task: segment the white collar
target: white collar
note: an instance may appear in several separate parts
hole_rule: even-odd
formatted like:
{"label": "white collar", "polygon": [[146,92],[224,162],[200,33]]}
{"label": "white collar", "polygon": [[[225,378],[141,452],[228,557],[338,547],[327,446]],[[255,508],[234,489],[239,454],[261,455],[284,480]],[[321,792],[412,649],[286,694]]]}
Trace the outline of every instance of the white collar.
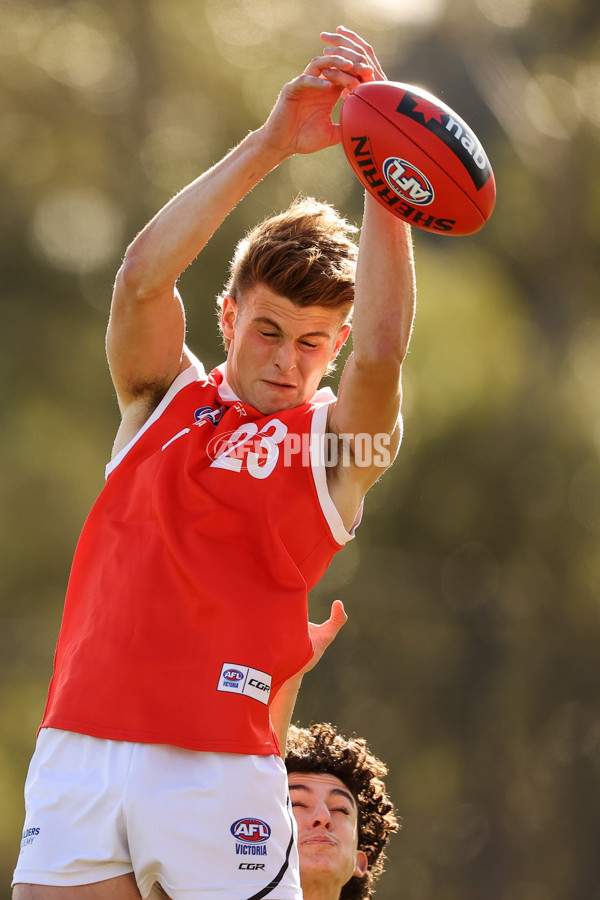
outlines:
{"label": "white collar", "polygon": [[[230,386],[227,376],[227,360],[216,367],[218,371],[222,374],[223,379],[221,384],[218,389],[219,395],[222,400],[227,403],[242,402],[240,397],[238,397]],[[328,403],[335,399],[335,395],[331,388],[327,386],[317,390],[309,402],[312,403]]]}

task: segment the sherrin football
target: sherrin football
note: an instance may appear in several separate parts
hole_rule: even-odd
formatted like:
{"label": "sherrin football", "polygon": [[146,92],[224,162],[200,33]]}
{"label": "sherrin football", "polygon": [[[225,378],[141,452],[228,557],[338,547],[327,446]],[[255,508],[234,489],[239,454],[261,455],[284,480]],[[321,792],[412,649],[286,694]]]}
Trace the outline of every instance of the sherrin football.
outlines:
{"label": "sherrin football", "polygon": [[469,235],[481,229],[493,211],[496,193],[493,171],[481,143],[468,125],[447,105],[422,88],[396,82],[381,81],[359,84],[343,101],[340,116],[343,149],[356,175],[365,188],[394,215],[414,226],[435,233],[449,235]]}

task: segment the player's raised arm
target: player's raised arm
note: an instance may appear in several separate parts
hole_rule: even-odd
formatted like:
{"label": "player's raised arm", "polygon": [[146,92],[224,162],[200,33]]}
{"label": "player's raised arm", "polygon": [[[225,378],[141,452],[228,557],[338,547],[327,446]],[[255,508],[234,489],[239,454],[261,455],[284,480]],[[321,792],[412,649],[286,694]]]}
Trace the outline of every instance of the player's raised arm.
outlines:
{"label": "player's raised arm", "polygon": [[358,257],[353,326],[353,350],[341,378],[337,402],[330,415],[329,428],[343,441],[337,466],[327,469],[330,494],[347,527],[351,526],[365,493],[394,459],[401,439],[401,371],[411,335],[415,304],[415,289],[410,227],[393,217],[371,197],[367,195]]}
{"label": "player's raised arm", "polygon": [[257,183],[282,161],[295,153],[311,153],[340,142],[339,126],[332,122],[331,113],[342,91],[358,83],[354,62],[334,54],[314,58],[302,74],[284,86],[266,123],[248,136],[218,163],[185,188],[160,210],[129,246],[116,278],[107,337],[107,349],[111,371],[117,393],[126,431],[137,430],[166,391],[179,372],[189,365],[184,346],[185,323],[183,306],[176,287],[179,276],[195,259],[232,209]]}
{"label": "player's raised arm", "polygon": [[[415,309],[416,295],[411,232],[409,226],[393,216],[371,196],[366,194],[357,266],[353,320],[353,350],[342,375],[336,404],[330,416],[329,427],[343,442],[337,466],[328,468],[328,483],[331,496],[347,527],[351,527],[365,493],[394,459],[401,437],[401,371],[412,331]],[[373,70],[363,80],[384,80],[385,76],[371,46],[353,32],[341,28],[334,34],[325,34],[321,37],[333,46],[324,52],[345,53],[353,59],[362,58]]]}

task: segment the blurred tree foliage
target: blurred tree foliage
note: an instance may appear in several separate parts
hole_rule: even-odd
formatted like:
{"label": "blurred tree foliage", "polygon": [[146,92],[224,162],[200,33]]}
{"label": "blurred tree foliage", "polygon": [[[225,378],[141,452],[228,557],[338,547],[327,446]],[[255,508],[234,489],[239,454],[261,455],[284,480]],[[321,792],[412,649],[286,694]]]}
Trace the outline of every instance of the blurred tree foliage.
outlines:
{"label": "blurred tree foliage", "polygon": [[[1,256],[0,633],[0,897],[7,898],[22,823],[22,784],[43,707],[73,546],[101,482],[118,415],[102,347],[113,277],[128,241],[164,201],[264,119],[284,81],[298,73],[319,49],[318,33],[344,22],[372,41],[391,79],[419,83],[442,97],[472,124],[490,154],[498,184],[498,205],[491,222],[476,237],[451,239],[414,232],[420,290],[417,325],[405,373],[405,441],[396,464],[369,496],[359,539],[342,553],[312,597],[313,618],[324,618],[333,597],[343,598],[351,620],[319,669],[307,677],[296,715],[301,723],[324,718],[365,736],[390,767],[389,784],[405,825],[392,844],[377,897],[389,900],[600,900],[600,693],[598,685],[600,546],[600,315],[597,302],[600,262],[600,7],[588,0],[334,0],[203,0],[121,0],[4,0],[0,17],[0,113]],[[213,310],[233,244],[247,228],[303,191],[332,202],[356,222],[360,220],[361,191],[338,148],[289,161],[246,198],[211,242],[209,253],[182,277],[192,347],[210,366],[221,359]]]}

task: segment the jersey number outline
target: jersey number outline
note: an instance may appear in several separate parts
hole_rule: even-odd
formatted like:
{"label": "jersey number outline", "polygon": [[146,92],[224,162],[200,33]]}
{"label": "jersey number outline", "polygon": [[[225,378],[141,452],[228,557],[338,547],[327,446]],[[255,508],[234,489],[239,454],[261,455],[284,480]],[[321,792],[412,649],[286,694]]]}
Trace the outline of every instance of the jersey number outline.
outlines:
{"label": "jersey number outline", "polygon": [[[239,448],[255,438],[259,438],[260,455],[256,450],[249,450],[245,455],[245,467],[251,476],[261,480],[267,478],[273,471],[278,461],[280,453],[279,446],[288,433],[288,427],[280,420],[276,418],[271,420],[259,430],[257,424],[253,422],[243,424],[231,434],[226,449],[213,460],[211,467],[220,468],[239,473],[244,465],[244,460],[241,455],[234,455]],[[264,462],[258,462],[264,458],[266,452],[266,458]]]}

